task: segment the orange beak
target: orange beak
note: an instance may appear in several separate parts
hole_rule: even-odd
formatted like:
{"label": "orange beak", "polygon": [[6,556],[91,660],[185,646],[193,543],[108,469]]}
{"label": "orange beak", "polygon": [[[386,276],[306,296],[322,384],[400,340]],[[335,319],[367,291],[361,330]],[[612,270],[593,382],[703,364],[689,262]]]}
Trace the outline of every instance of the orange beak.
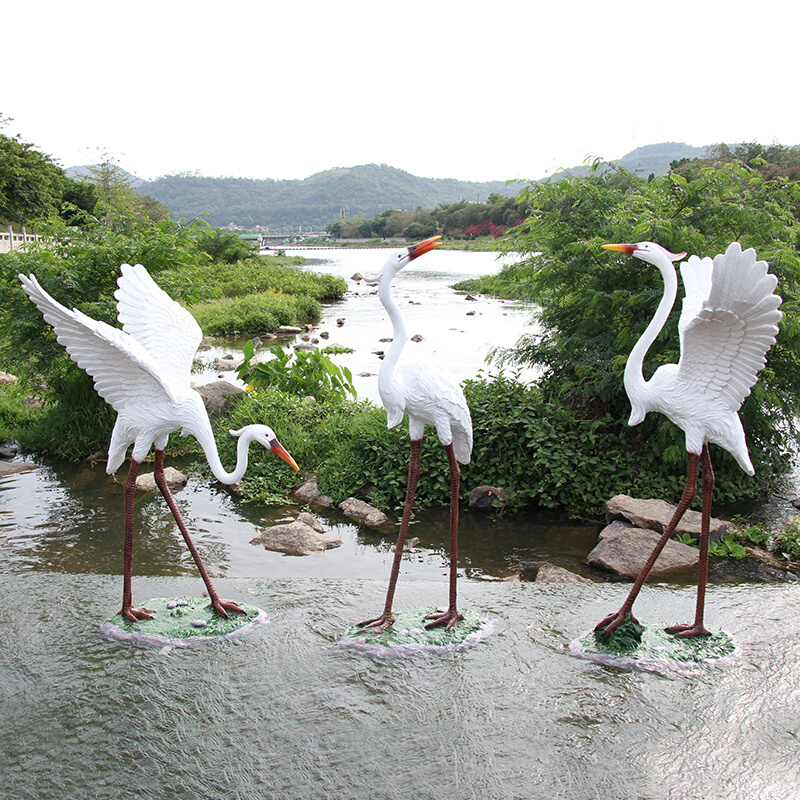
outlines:
{"label": "orange beak", "polygon": [[416,258],[431,250],[435,249],[441,245],[441,235],[436,235],[416,244],[407,247],[411,261]]}
{"label": "orange beak", "polygon": [[602,247],[608,250],[626,253],[626,254],[631,255],[638,249],[636,245],[632,244],[603,244]]}
{"label": "orange beak", "polygon": [[291,456],[280,443],[276,438],[270,444],[270,450],[285,461],[297,471],[299,471],[299,467]]}

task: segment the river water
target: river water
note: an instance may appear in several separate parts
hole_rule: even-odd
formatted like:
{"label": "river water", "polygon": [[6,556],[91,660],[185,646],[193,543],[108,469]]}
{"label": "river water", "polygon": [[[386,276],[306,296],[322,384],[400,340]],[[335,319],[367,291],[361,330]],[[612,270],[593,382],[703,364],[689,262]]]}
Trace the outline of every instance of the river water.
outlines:
{"label": "river water", "polygon": [[[447,369],[460,381],[477,376],[478,371],[493,372],[486,359],[493,347],[512,347],[523,333],[531,331],[531,311],[523,305],[480,295],[465,296],[452,291],[451,286],[459,281],[499,271],[503,261],[498,253],[433,250],[404,268],[392,282],[393,295],[405,318],[409,337],[422,337],[421,341],[409,341],[406,346]],[[332,274],[347,280],[349,290],[342,300],[327,304],[312,336],[319,339],[318,346],[339,345],[353,349],[354,353],[334,356],[335,362],[350,369],[359,398],[380,404],[377,388],[377,374],[381,365],[380,353],[387,349],[392,335],[391,322],[377,296],[377,287],[352,276],[361,275],[368,279],[377,274],[391,251],[375,249],[290,248],[287,253],[305,256],[308,270]],[[216,358],[227,355],[241,356],[240,342],[235,341],[215,347],[199,355],[209,368],[199,379],[212,380],[219,374],[230,380],[232,376],[210,368]],[[292,338],[284,343],[291,347],[301,340]],[[319,338],[325,332],[329,338]]]}
{"label": "river water", "polygon": [[[378,659],[335,646],[344,629],[381,609],[394,538],[353,525],[335,511],[319,513],[322,523],[343,545],[313,557],[287,557],[248,544],[264,524],[292,519],[297,510],[242,506],[195,474],[176,498],[221,595],[263,607],[270,621],[241,638],[186,650],[149,648],[109,640],[98,634],[98,625],[120,607],[122,487],[99,467],[43,461],[31,472],[0,478],[0,798],[65,799],[384,798],[627,800],[757,799],[800,797],[800,587],[754,584],[714,571],[707,598],[707,622],[733,634],[742,654],[730,665],[668,675],[622,671],[571,658],[565,647],[620,604],[629,587],[608,582],[582,565],[599,528],[534,513],[507,518],[463,513],[459,556],[459,604],[493,621],[494,633],[472,649],[443,656]],[[477,370],[488,344],[511,344],[527,324],[528,312],[482,298],[473,303],[447,291],[452,276],[490,271],[489,255],[435,252],[418,261],[418,279],[398,282],[397,297],[422,345],[451,356],[453,369]],[[137,544],[134,561],[134,601],[199,593],[202,587],[163,501],[142,495],[136,505]],[[419,514],[410,533],[421,540],[404,558],[395,607],[438,605],[446,600],[447,522],[440,510]],[[392,335],[373,290],[353,281],[347,299],[327,310],[317,330],[329,329],[330,340],[355,347],[353,372],[377,372],[379,339]],[[670,623],[692,618],[694,599],[691,574],[645,586],[636,611],[646,621]],[[508,580],[548,560],[593,579],[591,584],[541,584]],[[379,251],[361,251],[310,266],[321,271],[374,274],[384,258]],[[376,378],[359,379],[368,398]]]}

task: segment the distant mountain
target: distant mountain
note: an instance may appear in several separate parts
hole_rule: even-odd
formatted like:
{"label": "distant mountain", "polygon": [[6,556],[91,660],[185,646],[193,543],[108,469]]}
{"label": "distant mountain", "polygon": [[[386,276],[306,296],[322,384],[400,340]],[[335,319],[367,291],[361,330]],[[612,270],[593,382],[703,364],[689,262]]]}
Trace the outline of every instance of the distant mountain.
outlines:
{"label": "distant mountain", "polygon": [[[362,213],[367,220],[388,209],[411,210],[421,207],[431,209],[439,205],[461,201],[484,202],[492,192],[513,197],[519,190],[519,184],[506,185],[505,181],[476,182],[418,177],[399,169],[381,164],[368,164],[322,171],[304,179],[292,180],[205,177],[189,173],[164,176],[152,181],[143,181],[132,174],[127,177],[140,195],[152,197],[168,208],[174,219],[191,219],[204,214],[213,227],[224,227],[231,223],[246,228],[267,227],[277,232],[306,228],[323,229],[342,214],[352,218]],[[639,147],[614,162],[635,174],[646,176],[666,172],[671,162],[678,159],[704,157],[708,148],[670,142]],[[567,175],[583,176],[589,173],[589,167],[577,166],[553,175],[556,180]],[[67,168],[66,173],[71,177],[85,177],[88,173],[88,166]]]}
{"label": "distant mountain", "polygon": [[259,226],[295,230],[300,226],[322,229],[342,215],[355,216],[362,213],[368,220],[386,209],[413,210],[419,206],[430,208],[464,199],[483,203],[492,192],[513,196],[519,189],[507,186],[504,181],[472,182],[449,179],[422,178],[388,165],[368,164],[345,168],[336,168],[318,173],[301,180],[285,180],[233,178],[210,178],[192,174],[169,175],[136,186],[138,192],[160,201],[172,212],[173,218],[193,218],[206,212],[211,226],[222,227],[231,223],[248,228]]}
{"label": "distant mountain", "polygon": [[[652,174],[662,174],[668,171],[672,162],[684,158],[703,158],[706,154],[709,146],[694,147],[684,143],[669,142],[642,146],[635,149],[621,158],[610,160],[614,163],[633,173],[646,177]],[[589,172],[589,167],[583,166],[576,166],[557,173],[552,177],[556,179],[570,175],[576,177],[585,177]]]}
{"label": "distant mountain", "polygon": [[[69,167],[64,170],[67,177],[77,180],[91,181],[91,174],[90,170],[94,165],[84,165]],[[143,183],[142,179],[127,172],[121,168],[117,167],[120,176],[128,181],[129,185],[137,189]]]}

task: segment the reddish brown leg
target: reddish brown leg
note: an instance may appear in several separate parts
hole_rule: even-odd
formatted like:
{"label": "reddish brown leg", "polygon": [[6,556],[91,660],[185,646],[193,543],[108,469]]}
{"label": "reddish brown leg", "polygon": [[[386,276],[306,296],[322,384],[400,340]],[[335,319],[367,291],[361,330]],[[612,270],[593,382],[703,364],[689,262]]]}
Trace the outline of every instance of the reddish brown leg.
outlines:
{"label": "reddish brown leg", "polygon": [[697,479],[700,456],[689,452],[688,457],[688,473],[686,485],[680,502],[671,519],[636,580],[628,596],[619,611],[606,617],[594,629],[602,632],[606,637],[623,622],[629,613],[632,620],[636,621],[631,612],[633,604],[658,557],[686,511],[696,496],[697,490]]}
{"label": "reddish brown leg", "polygon": [[381,632],[391,625],[396,620],[392,614],[393,599],[412,511],[416,489],[420,474],[420,440],[411,440],[411,450],[406,497],[399,535],[396,545],[384,610],[380,616],[358,623],[359,628]]}
{"label": "reddish brown leg", "polygon": [[125,503],[125,529],[123,575],[123,600],[120,615],[134,622],[144,619],[152,619],[153,610],[145,608],[136,608],[132,606],[132,563],[133,541],[133,524],[135,485],[141,463],[132,459],[127,479],[124,487]]}
{"label": "reddish brown leg", "polygon": [[164,451],[156,449],[155,454],[154,479],[169,507],[206,586],[213,609],[222,616],[228,617],[228,611],[240,613],[246,613],[237,604],[231,601],[221,601],[214,587],[197,549],[193,542],[172,495],[167,486],[163,467]]}
{"label": "reddish brown leg", "polygon": [[710,518],[713,488],[715,480],[707,444],[703,448],[702,457],[702,510],[700,551],[698,569],[698,582],[695,620],[693,624],[683,624],[665,628],[666,632],[685,638],[711,634],[703,625],[705,592],[707,583]]}
{"label": "reddish brown leg", "polygon": [[456,608],[457,582],[459,509],[460,468],[453,452],[452,443],[444,446],[448,458],[449,466],[451,491],[450,500],[450,567],[449,606],[445,612],[432,614],[425,618],[429,620],[424,627],[429,628],[445,625],[447,630],[451,630],[464,617]]}

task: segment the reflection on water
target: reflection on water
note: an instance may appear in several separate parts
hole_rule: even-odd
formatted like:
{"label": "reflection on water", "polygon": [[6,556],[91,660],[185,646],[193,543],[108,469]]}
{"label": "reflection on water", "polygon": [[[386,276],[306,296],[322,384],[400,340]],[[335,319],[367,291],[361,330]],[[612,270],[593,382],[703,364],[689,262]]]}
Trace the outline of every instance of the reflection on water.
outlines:
{"label": "reflection on water", "polygon": [[[44,461],[37,470],[0,479],[0,549],[6,570],[37,570],[72,573],[121,574],[124,515],[123,487],[119,480],[105,474],[104,464],[73,464]],[[372,578],[388,575],[396,533],[378,533],[352,522],[337,510],[314,510],[331,537],[342,539],[343,546],[307,557],[288,556],[248,544],[266,526],[294,520],[298,508],[273,508],[238,503],[221,487],[195,475],[186,487],[174,494],[211,576],[246,577],[293,577]],[[588,574],[582,561],[597,539],[597,526],[575,524],[541,514],[499,516],[463,513],[459,552],[460,575],[480,579],[505,579],[546,560]],[[136,493],[134,575],[166,576],[196,575],[195,567],[161,494]],[[446,580],[448,567],[449,519],[446,507],[420,511],[412,522],[409,534],[420,542],[405,555],[401,577],[419,580]]]}

